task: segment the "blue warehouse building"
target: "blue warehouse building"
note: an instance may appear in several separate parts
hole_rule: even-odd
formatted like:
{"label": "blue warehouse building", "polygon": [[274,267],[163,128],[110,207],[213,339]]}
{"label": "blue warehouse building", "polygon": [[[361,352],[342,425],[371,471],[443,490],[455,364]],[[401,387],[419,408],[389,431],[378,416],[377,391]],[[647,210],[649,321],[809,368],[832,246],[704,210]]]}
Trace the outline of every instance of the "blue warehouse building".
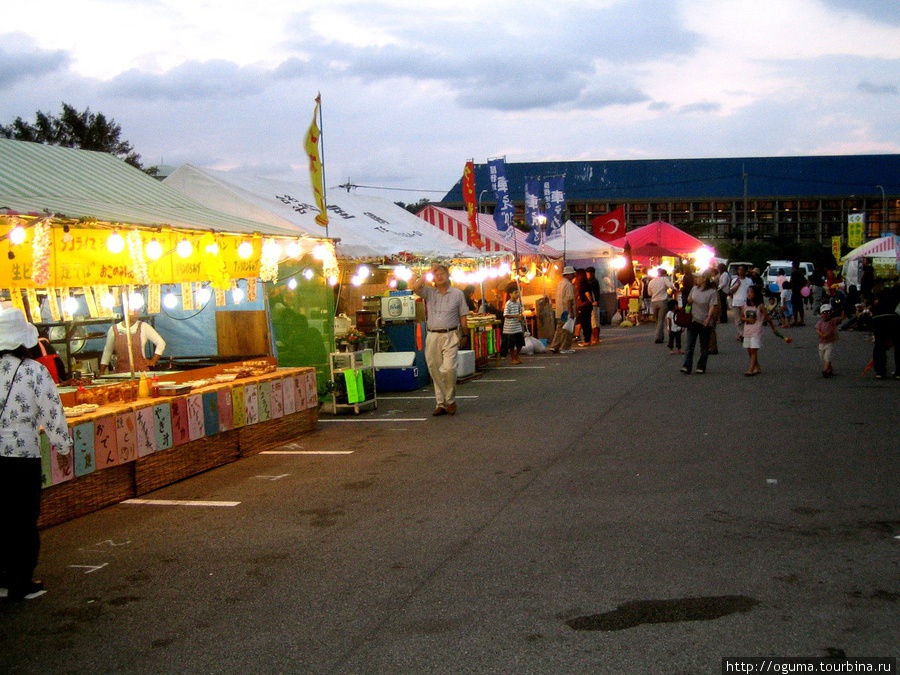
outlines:
{"label": "blue warehouse building", "polygon": [[[828,244],[833,236],[846,236],[848,215],[865,213],[866,239],[888,233],[900,234],[900,155],[868,155],[588,161],[506,163],[508,183],[518,214],[523,214],[525,180],[564,174],[567,205],[566,217],[590,231],[590,220],[623,205],[629,230],[656,220],[664,220],[679,227],[692,222],[703,239],[779,238]],[[475,181],[481,212],[493,212],[495,201],[486,164],[475,164]],[[463,208],[461,179],[445,196],[439,205],[455,208]]]}

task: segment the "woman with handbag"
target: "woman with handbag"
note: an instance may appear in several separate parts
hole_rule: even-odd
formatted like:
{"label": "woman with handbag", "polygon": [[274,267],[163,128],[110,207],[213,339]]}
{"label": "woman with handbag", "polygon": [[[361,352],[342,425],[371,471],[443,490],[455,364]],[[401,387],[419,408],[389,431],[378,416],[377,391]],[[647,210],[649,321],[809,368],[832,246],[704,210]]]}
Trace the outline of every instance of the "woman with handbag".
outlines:
{"label": "woman with handbag", "polygon": [[37,564],[40,542],[37,524],[40,510],[42,483],[40,432],[41,427],[57,450],[57,460],[62,471],[69,472],[71,443],[64,410],[55,385],[46,367],[29,357],[29,352],[38,342],[37,328],[27,322],[21,308],[0,310],[0,459],[0,556],[0,587],[6,587],[8,600],[22,600],[41,592],[44,585],[32,577]]}
{"label": "woman with handbag", "polygon": [[692,288],[688,297],[688,303],[691,308],[691,323],[687,330],[687,341],[684,360],[681,372],[689,375],[693,366],[693,357],[696,344],[699,338],[700,346],[700,354],[695,372],[702,375],[706,369],[710,345],[711,324],[715,319],[713,308],[718,305],[718,292],[709,274],[703,273],[700,283]]}

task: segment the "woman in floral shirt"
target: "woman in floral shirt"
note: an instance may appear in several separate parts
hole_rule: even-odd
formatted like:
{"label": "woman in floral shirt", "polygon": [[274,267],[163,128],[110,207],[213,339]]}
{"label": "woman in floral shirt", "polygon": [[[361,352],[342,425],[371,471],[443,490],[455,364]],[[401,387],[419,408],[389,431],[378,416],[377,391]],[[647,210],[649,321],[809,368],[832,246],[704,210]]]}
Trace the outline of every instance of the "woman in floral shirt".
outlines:
{"label": "woman in floral shirt", "polygon": [[71,442],[64,412],[55,383],[45,367],[28,357],[28,349],[36,345],[38,336],[36,328],[27,322],[21,309],[0,310],[0,433],[0,557],[0,586],[8,589],[7,597],[11,600],[21,600],[43,589],[43,584],[31,578],[37,563],[40,542],[37,524],[40,509],[41,481],[40,429],[43,428],[51,443],[56,447],[60,469],[69,471]]}

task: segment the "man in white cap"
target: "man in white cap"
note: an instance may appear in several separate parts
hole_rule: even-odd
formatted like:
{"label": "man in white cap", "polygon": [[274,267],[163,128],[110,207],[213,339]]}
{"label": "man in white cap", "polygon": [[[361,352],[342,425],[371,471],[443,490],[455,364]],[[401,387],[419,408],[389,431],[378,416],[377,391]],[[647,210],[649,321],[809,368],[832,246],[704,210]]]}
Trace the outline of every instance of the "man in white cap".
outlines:
{"label": "man in white cap", "polygon": [[575,269],[571,266],[565,266],[562,273],[562,277],[556,288],[556,313],[557,325],[555,334],[549,348],[552,353],[572,353],[571,346],[574,334],[563,327],[570,317],[574,319],[575,305],[575,293],[572,281],[575,275]]}
{"label": "man in white cap", "polygon": [[37,524],[40,510],[42,478],[40,431],[42,427],[57,453],[57,460],[62,471],[69,471],[72,444],[64,411],[55,383],[46,367],[29,357],[29,349],[37,345],[38,335],[36,327],[27,322],[21,308],[0,310],[0,436],[0,561],[0,587],[6,587],[8,600],[20,600],[32,597],[43,590],[43,584],[32,577],[37,564],[40,542]]}

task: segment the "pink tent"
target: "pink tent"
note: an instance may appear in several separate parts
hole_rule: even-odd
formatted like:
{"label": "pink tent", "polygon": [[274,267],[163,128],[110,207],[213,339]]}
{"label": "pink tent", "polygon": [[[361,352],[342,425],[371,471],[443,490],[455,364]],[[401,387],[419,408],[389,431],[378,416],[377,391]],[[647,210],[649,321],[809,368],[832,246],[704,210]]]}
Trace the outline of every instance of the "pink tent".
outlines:
{"label": "pink tent", "polygon": [[704,245],[702,241],[690,235],[671,224],[663,221],[656,221],[628,232],[624,236],[609,243],[623,247],[626,241],[631,245],[634,257],[657,257],[673,255],[686,255],[691,254]]}

